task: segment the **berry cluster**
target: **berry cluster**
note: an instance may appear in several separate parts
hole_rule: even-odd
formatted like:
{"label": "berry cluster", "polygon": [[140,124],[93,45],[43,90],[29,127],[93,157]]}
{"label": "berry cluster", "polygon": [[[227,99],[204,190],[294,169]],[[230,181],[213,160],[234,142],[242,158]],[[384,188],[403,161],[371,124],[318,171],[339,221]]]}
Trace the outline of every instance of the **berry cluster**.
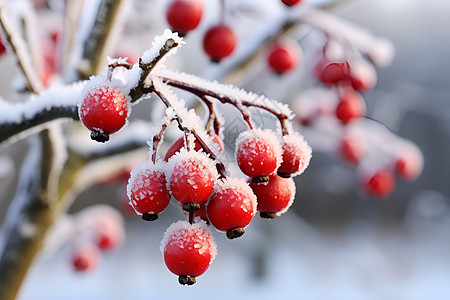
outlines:
{"label": "berry cluster", "polygon": [[[111,134],[122,128],[127,122],[132,103],[138,99],[137,95],[154,92],[167,107],[166,115],[156,127],[150,146],[149,160],[141,163],[132,170],[127,186],[127,195],[131,206],[145,221],[154,221],[168,206],[172,197],[181,209],[188,220],[178,222],[169,227],[160,246],[168,269],[179,277],[180,284],[190,285],[207,270],[216,253],[216,246],[207,224],[226,234],[229,239],[240,238],[258,210],[263,218],[274,218],[288,210],[295,197],[295,185],[292,177],[301,174],[307,167],[311,158],[311,149],[301,135],[293,131],[292,124],[293,114],[287,106],[270,99],[245,92],[232,87],[204,81],[189,75],[172,73],[164,76],[162,72],[152,75],[150,66],[154,66],[165,53],[158,48],[151,52],[146,52],[137,64],[132,66],[120,61],[110,63],[107,76],[96,76],[91,78],[82,92],[82,99],[79,105],[79,115],[82,122],[91,132],[91,138],[99,142],[106,142]],[[219,119],[214,100],[230,104],[238,110],[249,129],[241,133],[236,140],[235,151],[236,163],[242,172],[239,176],[230,176],[228,166],[223,163],[224,149],[222,137],[223,120]],[[205,124],[201,123],[195,111],[186,109],[183,102],[170,90],[170,86],[187,91],[197,96],[209,108],[209,115]],[[255,128],[252,116],[246,107],[258,108],[276,117],[280,125],[280,135],[269,129]],[[166,152],[163,159],[159,157],[159,149],[166,130],[174,121],[184,136],[173,142]],[[154,45],[162,48],[173,47],[181,43],[181,39],[168,30],[163,37],[156,38]],[[137,78],[133,72],[140,74],[141,82],[128,84],[114,77],[118,69],[121,77]],[[93,263],[83,263],[77,255],[74,264],[79,268]],[[94,252],[88,249],[86,253],[86,261],[95,260]],[[107,247],[110,240],[104,238],[100,245]],[[151,79],[152,89],[144,87]],[[141,75],[145,71],[149,78]]]}
{"label": "berry cluster", "polygon": [[72,248],[71,259],[74,270],[80,272],[85,272],[95,269],[99,262],[101,257],[102,251],[110,251],[119,247],[123,243],[125,232],[122,217],[118,212],[107,206],[101,205],[97,205],[84,209],[78,213],[67,222],[69,225],[65,227],[61,225],[61,230],[64,237],[57,237],[61,240],[67,239],[69,235],[68,232],[73,231],[74,239],[74,244]]}
{"label": "berry cluster", "polygon": [[[237,37],[233,29],[224,23],[225,6],[223,0],[221,12],[222,16],[219,23],[209,27],[203,35],[203,48],[205,52],[213,62],[217,63],[232,54],[237,44]],[[169,4],[166,11],[166,19],[168,24],[172,30],[178,32],[181,36],[185,36],[188,32],[197,28],[201,21],[203,15],[204,5],[204,0],[172,0]],[[282,74],[291,70],[299,63],[300,55],[298,48],[289,43],[276,41],[268,49],[267,61],[270,69],[275,73]],[[300,0],[282,0],[281,2],[289,7],[297,4],[301,2]]]}
{"label": "berry cluster", "polygon": [[[152,154],[152,161],[143,162],[132,170],[127,188],[130,204],[143,219],[149,221],[157,220],[159,214],[165,210],[169,204],[171,195],[178,203],[189,220],[175,223],[167,229],[161,247],[167,268],[179,277],[180,284],[194,284],[197,276],[201,275],[207,270],[215,255],[216,249],[212,235],[206,224],[213,226],[218,231],[225,232],[229,240],[242,236],[257,211],[265,218],[272,218],[285,212],[293,202],[295,195],[295,185],[291,175],[299,175],[305,170],[311,157],[311,150],[300,134],[295,133],[283,136],[281,140],[271,130],[251,129],[241,133],[236,142],[236,160],[242,172],[250,178],[248,183],[244,180],[219,174],[217,163],[204,150],[198,140],[188,136],[175,141],[166,152],[164,160],[158,159]],[[214,140],[218,146],[224,145],[219,136],[213,135]],[[158,151],[156,146],[152,151]]]}

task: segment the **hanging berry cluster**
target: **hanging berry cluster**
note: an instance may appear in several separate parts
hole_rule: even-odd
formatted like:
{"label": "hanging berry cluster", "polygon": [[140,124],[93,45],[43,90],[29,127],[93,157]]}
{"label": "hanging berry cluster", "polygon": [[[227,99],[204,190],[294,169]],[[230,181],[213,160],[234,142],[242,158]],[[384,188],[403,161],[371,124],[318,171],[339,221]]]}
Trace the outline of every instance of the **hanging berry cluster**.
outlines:
{"label": "hanging berry cluster", "polygon": [[[226,9],[225,0],[221,0],[221,5],[219,22],[209,27],[203,35],[203,46],[204,52],[208,55],[212,62],[219,62],[233,54],[238,42],[235,32],[231,26],[225,22],[225,15]],[[168,5],[166,11],[166,19],[167,23],[172,30],[179,33],[180,36],[184,36],[198,27],[202,19],[204,8],[204,0],[172,0]],[[281,41],[274,41],[272,45],[268,47],[267,62],[269,69],[276,73],[282,74],[291,70],[299,63],[301,50],[293,42]],[[302,0],[282,0],[281,2],[288,7],[299,4]]]}
{"label": "hanging berry cluster", "polygon": [[[133,169],[127,187],[127,193],[132,207],[144,220],[153,221],[165,210],[173,197],[184,212],[187,220],[174,223],[166,231],[161,246],[161,250],[168,269],[179,277],[180,284],[194,284],[196,277],[202,275],[208,268],[216,253],[216,248],[213,237],[208,225],[225,234],[230,239],[240,238],[258,210],[263,218],[274,218],[288,210],[295,197],[295,186],[292,176],[300,175],[307,168],[311,155],[311,149],[301,135],[292,129],[293,114],[285,104],[229,86],[207,81],[191,75],[171,71],[163,67],[161,62],[167,53],[172,52],[184,41],[167,29],[163,36],[156,38],[152,48],[143,54],[138,64],[130,65],[122,60],[111,61],[107,75],[92,77],[84,88],[79,109],[80,120],[91,132],[91,138],[100,142],[106,142],[111,135],[126,124],[133,105],[144,95],[153,93],[160,98],[167,108],[164,117],[156,124],[150,141],[149,159]],[[240,113],[248,128],[236,138],[235,155],[236,162],[242,172],[233,176],[229,173],[229,163],[225,164],[223,140],[224,120],[218,117],[217,102],[232,105]],[[205,103],[208,111],[206,122],[201,122],[195,111],[187,109],[184,102],[172,91],[173,87],[189,92]],[[279,132],[255,126],[249,108],[261,110],[276,117],[279,121]],[[158,151],[167,128],[175,122],[184,135],[173,143],[162,158]]]}

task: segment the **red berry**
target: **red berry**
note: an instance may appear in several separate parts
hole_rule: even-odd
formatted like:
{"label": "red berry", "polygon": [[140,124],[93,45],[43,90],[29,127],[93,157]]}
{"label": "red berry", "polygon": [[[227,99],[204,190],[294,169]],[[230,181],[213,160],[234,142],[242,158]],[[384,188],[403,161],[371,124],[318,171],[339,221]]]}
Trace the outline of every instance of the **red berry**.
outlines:
{"label": "red berry", "polygon": [[[185,144],[185,140],[183,136],[177,140],[173,142],[167,151],[163,160],[167,162],[169,159],[183,148]],[[219,150],[223,151],[224,148],[223,143],[219,136],[215,135],[211,136],[213,142],[219,147]],[[202,149],[201,145],[200,144],[197,140],[195,140],[194,145],[194,151],[198,151]]]}
{"label": "red berry", "polygon": [[186,284],[191,285],[195,283],[195,278],[205,273],[209,267],[217,252],[215,243],[211,231],[207,228],[206,223],[202,221],[198,223],[190,224],[185,221],[179,221],[170,226],[166,231],[162,240],[160,249],[163,254],[164,260],[167,267],[172,273],[179,276],[179,280],[180,284]]}
{"label": "red berry", "polygon": [[288,6],[292,6],[297,4],[301,2],[301,0],[281,0],[282,2],[283,3]]}
{"label": "red berry", "polygon": [[355,90],[362,91],[368,91],[374,88],[377,81],[377,77],[376,72],[373,66],[369,63],[365,61],[361,60],[351,60],[350,77],[350,81],[352,86]]}
{"label": "red berry", "polygon": [[419,148],[411,143],[411,146],[406,147],[402,147],[401,150],[397,156],[395,164],[395,169],[398,174],[402,178],[406,180],[414,180],[418,178],[421,173],[423,169],[423,155]]}
{"label": "red berry", "polygon": [[290,42],[284,41],[278,41],[269,46],[268,52],[268,64],[271,70],[278,74],[283,74],[294,69],[298,64],[300,60],[300,53],[299,48],[294,44]]}
{"label": "red berry", "polygon": [[79,107],[79,115],[82,122],[88,129],[92,131],[91,138],[100,142],[106,142],[109,138],[109,134],[116,132],[124,126],[126,122],[128,114],[128,106],[127,95],[124,94],[122,90],[115,86],[106,84],[89,87],[85,94]]}
{"label": "red berry", "polygon": [[133,169],[127,187],[127,193],[130,200],[130,204],[139,214],[143,214],[143,219],[148,220],[155,220],[159,214],[166,209],[170,201],[170,195],[166,186],[166,178],[164,172],[162,163],[158,162],[154,164],[151,162],[146,162]]}
{"label": "red berry", "polygon": [[295,184],[292,178],[283,178],[275,174],[269,175],[269,180],[267,184],[256,184],[251,181],[250,186],[257,198],[258,205],[257,206],[257,211],[261,212],[261,217],[268,218],[274,218],[286,212],[293,202],[295,197]]}
{"label": "red berry", "polygon": [[202,0],[175,0],[170,3],[168,8],[166,14],[167,21],[173,31],[177,31],[181,36],[185,35],[189,31],[195,29],[199,24],[201,20],[203,12],[203,8],[204,4]]}
{"label": "red berry", "polygon": [[283,152],[282,157],[282,162],[277,171],[279,176],[287,178],[292,176],[296,176],[302,174],[309,164],[312,154],[312,150],[308,144],[300,134],[294,133],[295,134],[284,135],[282,141],[282,148]]}
{"label": "red berry", "polygon": [[340,123],[346,124],[365,115],[366,109],[365,103],[361,95],[354,91],[350,89],[346,89],[342,94],[339,102],[336,108],[336,117],[342,122]]}
{"label": "red berry", "polygon": [[84,245],[78,246],[75,250],[72,255],[72,265],[76,271],[86,271],[93,270],[98,264],[100,257],[100,250],[92,245],[88,244]]}
{"label": "red berry", "polygon": [[365,152],[364,142],[359,136],[351,135],[344,135],[339,142],[338,150],[340,155],[347,161],[353,164],[358,164]]}
{"label": "red berry", "polygon": [[338,84],[349,79],[350,67],[347,61],[343,62],[338,62],[320,61],[316,69],[317,74],[319,79],[323,84],[333,86]]}
{"label": "red berry", "polygon": [[95,242],[99,249],[104,250],[111,250],[115,249],[123,243],[124,237],[123,221],[121,218],[117,218],[109,216],[105,216],[99,220],[96,226],[95,231]]}
{"label": "red berry", "polygon": [[170,186],[170,190],[174,198],[182,204],[200,204],[206,202],[213,189],[215,181],[218,176],[217,170],[213,161],[203,152],[189,151],[182,147],[181,151],[169,159],[167,170],[169,171],[166,175]]}
{"label": "red berry", "polygon": [[379,170],[370,175],[363,178],[363,187],[366,192],[370,195],[377,198],[386,198],[391,194],[395,187],[395,177],[392,171],[386,170]]}
{"label": "red berry", "polygon": [[2,38],[0,35],[0,56],[6,54],[7,50],[2,40]]}
{"label": "red berry", "polygon": [[203,47],[206,54],[210,57],[213,62],[220,62],[224,58],[229,56],[233,51],[235,47],[236,43],[236,37],[232,30],[228,27],[224,25],[219,25],[211,28],[207,31],[203,39]]}
{"label": "red berry", "polygon": [[246,175],[250,177],[263,177],[269,175],[275,171],[281,162],[282,158],[282,151],[279,139],[271,130],[254,129],[256,130],[248,130],[241,133],[236,140],[236,159],[240,169]]}
{"label": "red berry", "polygon": [[246,182],[243,180],[232,178],[228,178],[221,181],[218,181],[207,203],[207,215],[210,222],[218,231],[227,231],[227,237],[231,239],[239,237],[245,233],[244,229],[250,222],[255,214],[257,205],[256,198],[252,191]]}

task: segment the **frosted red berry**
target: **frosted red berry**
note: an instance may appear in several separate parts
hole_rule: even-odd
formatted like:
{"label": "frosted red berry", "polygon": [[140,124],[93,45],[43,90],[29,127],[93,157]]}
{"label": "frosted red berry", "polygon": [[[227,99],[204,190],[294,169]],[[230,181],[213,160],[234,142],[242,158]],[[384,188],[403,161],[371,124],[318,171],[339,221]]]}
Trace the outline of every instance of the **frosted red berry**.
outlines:
{"label": "frosted red berry", "polygon": [[214,163],[204,152],[188,151],[184,148],[174,156],[169,159],[166,176],[170,186],[170,190],[174,198],[182,204],[200,204],[206,202],[213,189],[218,174]]}
{"label": "frosted red berry", "polygon": [[346,124],[365,115],[366,111],[366,106],[364,101],[360,94],[350,89],[345,89],[347,90],[341,93],[340,99],[336,108],[336,117],[340,120],[342,124]]}
{"label": "frosted red berry", "polygon": [[88,129],[92,131],[91,138],[100,142],[106,142],[109,138],[109,134],[116,132],[124,126],[126,122],[129,108],[128,105],[127,97],[122,90],[115,86],[105,84],[90,87],[85,94],[79,107],[79,115],[82,122]]}
{"label": "frosted red berry", "polygon": [[204,4],[203,0],[172,0],[169,5],[166,12],[166,18],[169,25],[173,31],[176,31],[182,36],[191,30],[195,29],[199,24],[201,20],[203,12]]}
{"label": "frosted red berry", "polygon": [[342,62],[331,62],[324,60],[319,62],[316,68],[316,72],[319,79],[322,83],[326,85],[333,86],[338,84],[344,81],[348,81],[350,73],[350,67],[348,61]]}
{"label": "frosted red berry", "polygon": [[127,193],[130,200],[130,205],[140,214],[142,214],[143,219],[150,221],[157,219],[158,214],[159,214],[165,210],[170,202],[170,195],[166,185],[166,178],[163,169],[162,163],[153,164],[152,162],[146,162],[133,169],[127,187]]}
{"label": "frosted red berry", "polygon": [[423,155],[419,148],[414,145],[405,147],[401,147],[397,155],[396,153],[395,164],[395,169],[397,173],[402,179],[409,180],[414,180],[418,178],[422,171],[424,162],[423,159]]}
{"label": "frosted red berry", "polygon": [[111,250],[115,249],[121,245],[124,239],[124,235],[123,222],[121,218],[117,218],[113,216],[106,216],[99,219],[96,225],[95,232],[95,243],[100,250]]}
{"label": "frosted red berry", "polygon": [[285,4],[287,6],[292,6],[297,4],[301,2],[303,0],[281,0],[281,2]]}
{"label": "frosted red berry", "polygon": [[275,174],[269,175],[269,180],[267,184],[256,184],[250,181],[250,186],[256,196],[258,205],[256,210],[260,212],[261,217],[268,218],[274,218],[286,212],[293,202],[295,195],[295,184],[292,178],[283,178]]}
{"label": "frosted red berry", "polygon": [[77,271],[83,272],[95,269],[99,262],[100,258],[100,250],[93,245],[89,244],[83,245],[78,245],[72,254],[71,260],[73,268]]}
{"label": "frosted red berry", "polygon": [[236,141],[236,159],[240,169],[246,175],[250,177],[265,177],[275,172],[282,160],[282,151],[279,139],[271,130],[252,129],[242,132],[238,137]]}
{"label": "frosted red berry", "polygon": [[292,70],[298,66],[300,59],[300,52],[299,47],[290,42],[282,41],[277,41],[268,47],[268,65],[270,69],[274,72],[278,74],[283,74]]}
{"label": "frosted red berry", "polygon": [[[168,161],[169,159],[183,148],[185,143],[185,139],[186,138],[182,137],[172,143],[166,152],[165,156],[164,157],[164,161]],[[224,148],[223,143],[219,136],[215,135],[211,136],[213,142],[219,147],[219,150],[223,151]],[[201,145],[200,144],[196,139],[194,142],[194,151],[198,151],[202,149]]]}
{"label": "frosted red berry", "polygon": [[376,72],[373,66],[369,63],[365,61],[361,60],[352,60],[350,66],[351,66],[349,76],[351,85],[355,90],[362,91],[369,91],[375,87],[377,81],[377,77]]}
{"label": "frosted red berry", "polygon": [[231,55],[236,45],[236,37],[233,31],[228,27],[224,25],[219,25],[213,27],[208,30],[204,36],[203,41],[203,46],[204,50],[213,62],[220,62],[222,59]]}
{"label": "frosted red berry", "polygon": [[355,165],[359,163],[365,151],[364,141],[359,136],[351,135],[346,135],[341,138],[339,142],[338,149],[340,156],[347,161]]}
{"label": "frosted red berry", "polygon": [[206,207],[208,219],[210,222],[217,230],[226,232],[229,239],[237,238],[241,236],[245,233],[245,229],[251,221],[256,211],[257,201],[256,203],[256,198],[249,186],[244,180],[233,178],[227,178],[217,183],[212,194],[211,195]]}
{"label": "frosted red berry", "polygon": [[393,191],[395,187],[395,177],[392,171],[388,170],[380,170],[375,172],[364,177],[362,182],[363,188],[368,194],[374,197],[379,198],[385,198],[389,196]]}
{"label": "frosted red berry", "polygon": [[297,133],[287,135],[283,136],[282,141],[282,162],[279,167],[277,171],[278,175],[282,177],[288,178],[292,176],[296,176],[302,174],[309,164],[312,154],[311,148],[301,135]]}
{"label": "frosted red berry", "polygon": [[160,248],[163,255],[164,261],[169,271],[179,276],[179,283],[182,284],[192,285],[196,282],[195,278],[205,273],[209,267],[217,252],[215,243],[211,232],[207,227],[204,221],[192,224],[185,221],[179,221],[170,226],[165,233]]}

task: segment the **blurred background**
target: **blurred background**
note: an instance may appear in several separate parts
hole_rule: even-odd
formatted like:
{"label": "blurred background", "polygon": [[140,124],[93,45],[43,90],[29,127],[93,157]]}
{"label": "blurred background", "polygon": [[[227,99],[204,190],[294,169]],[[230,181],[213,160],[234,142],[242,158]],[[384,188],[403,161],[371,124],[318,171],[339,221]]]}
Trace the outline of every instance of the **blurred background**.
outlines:
{"label": "blurred background", "polygon": [[[214,299],[263,299],[277,297],[281,299],[450,299],[450,292],[447,287],[450,276],[450,160],[446,159],[450,151],[450,78],[448,74],[450,67],[450,2],[445,0],[418,1],[414,0],[350,0],[331,8],[332,13],[367,29],[374,34],[391,40],[395,48],[395,56],[391,65],[385,68],[377,68],[378,80],[376,88],[363,94],[367,104],[367,115],[379,121],[399,136],[416,143],[423,152],[425,164],[422,174],[413,182],[398,180],[394,192],[385,199],[375,199],[362,192],[355,167],[342,160],[334,153],[313,149],[313,159],[304,174],[295,178],[297,193],[293,207],[281,217],[267,221],[256,216],[241,239],[230,241],[223,234],[213,230],[218,247],[218,255],[207,272],[191,288],[178,285],[177,278],[166,269],[159,248],[163,233],[170,224],[183,218],[175,203],[154,223],[149,224],[125,212],[126,240],[122,248],[104,254],[98,267],[85,275],[74,272],[69,261],[70,245],[37,260],[25,282],[19,299],[114,299],[185,298],[210,297]],[[207,77],[219,79],[291,104],[312,81],[308,61],[292,74],[279,78],[264,70],[264,61],[253,64],[251,73],[258,76],[242,79],[242,73],[231,73],[226,70],[232,63],[212,66],[206,58],[188,59],[200,51],[201,33],[216,16],[211,12],[202,23],[198,31],[187,36],[185,46],[167,62],[169,66]],[[94,203],[106,203],[122,209],[125,185],[122,180],[106,185],[96,186],[81,194],[70,212],[75,213]],[[5,168],[18,170],[27,148],[25,141],[2,150],[7,155],[15,154],[13,164],[4,163]],[[14,194],[16,179],[3,180],[0,217],[4,218],[8,203]],[[160,34],[165,25],[163,16],[155,10],[146,21],[154,28],[149,36]],[[314,32],[301,40],[306,58],[313,56]],[[11,75],[1,72],[2,96],[11,93]],[[136,1],[136,5],[146,9],[152,6],[162,10],[165,1]],[[259,5],[273,6],[272,14],[282,14],[284,7],[272,4],[277,0],[265,0]],[[251,36],[251,22],[242,21],[241,34]],[[151,42],[136,44],[133,49],[139,54],[148,47]],[[2,58],[0,65],[11,69],[15,64],[8,58]],[[139,114],[153,108],[146,103],[140,103]],[[212,12],[219,4],[206,1]],[[235,17],[241,20],[249,16],[244,13]],[[305,130],[306,139],[314,132]],[[250,8],[256,1],[248,1]],[[244,45],[250,38],[240,41]]]}

